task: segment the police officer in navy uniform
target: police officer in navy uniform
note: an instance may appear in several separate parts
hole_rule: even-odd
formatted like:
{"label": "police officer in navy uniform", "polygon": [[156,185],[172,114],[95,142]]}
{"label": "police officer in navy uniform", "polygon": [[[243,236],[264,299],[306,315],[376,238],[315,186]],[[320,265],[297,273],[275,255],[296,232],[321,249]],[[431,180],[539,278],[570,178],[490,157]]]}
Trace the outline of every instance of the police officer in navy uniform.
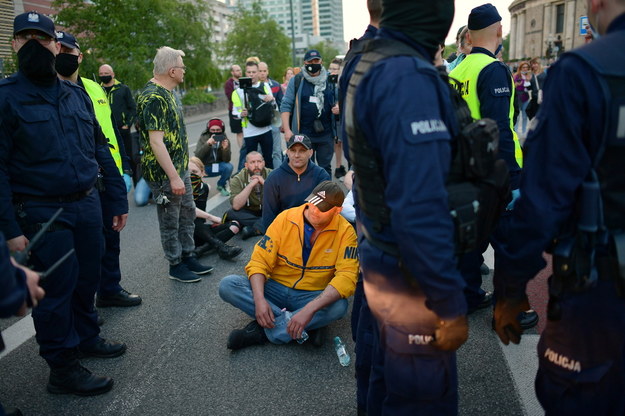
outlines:
{"label": "police officer in navy uniform", "polygon": [[[125,150],[124,141],[119,131],[115,126],[111,108],[106,94],[100,85],[89,79],[78,75],[80,65],[83,59],[79,44],[74,36],[68,32],[58,31],[57,39],[61,45],[61,52],[57,55],[55,66],[60,78],[74,83],[84,88],[93,103],[96,118],[108,142],[108,147],[119,171],[123,176],[126,187],[126,193],[130,191],[132,180],[127,172],[131,172],[130,161]],[[119,260],[120,254],[120,232],[125,226],[127,218],[127,204],[121,204],[116,200],[120,196],[115,192],[109,192],[105,189],[100,189],[100,196],[104,225],[105,252],[102,257],[100,280],[96,302],[96,307],[108,307],[113,306],[126,307],[139,305],[142,301],[141,297],[126,290],[120,285],[121,273]]]}
{"label": "police officer in navy uniform", "polygon": [[[368,306],[364,292],[362,273],[359,274],[353,299],[351,321],[352,338],[355,343],[355,375],[357,387],[357,408],[358,414],[366,414],[369,382],[373,344],[373,327],[375,323]],[[343,66],[339,79],[338,96],[339,107],[344,107],[345,95],[352,75],[359,61],[363,48],[367,41],[375,38],[378,30],[382,6],[382,0],[366,0],[370,18],[370,22],[362,36],[350,42],[350,48],[342,64]],[[345,128],[345,121],[344,112],[341,108],[339,132],[343,145],[344,155],[349,164],[349,140]],[[353,208],[357,209],[356,203]]]}
{"label": "police officer in navy uniform", "polygon": [[19,70],[15,75],[0,82],[0,230],[5,234],[11,251],[23,251],[29,240],[60,207],[63,211],[31,252],[31,261],[36,270],[46,270],[71,249],[76,252],[51,274],[43,285],[47,295],[32,314],[41,355],[51,368],[48,391],[52,393],[68,393],[80,395],[92,395],[104,393],[112,388],[112,379],[95,375],[80,365],[79,356],[108,358],[124,354],[126,344],[106,341],[100,337],[94,305],[94,297],[98,282],[103,245],[102,218],[98,193],[93,190],[99,175],[108,191],[119,194],[118,203],[127,205],[124,182],[115,165],[94,115],[90,100],[83,89],[74,84],[58,80],[54,64],[60,49],[52,20],[36,11],[19,14],[14,20],[14,37],[12,45],[17,54]]}
{"label": "police officer in navy uniform", "polygon": [[[496,54],[502,42],[502,19],[497,10],[492,4],[488,3],[472,9],[468,19],[468,31],[473,50],[449,74],[450,79],[460,83],[457,87],[463,98],[467,103],[474,119],[490,118],[496,122],[499,130],[499,141],[498,156],[505,161],[509,171],[511,188],[517,190],[522,164],[522,152],[513,126],[514,102],[514,84],[509,70],[505,64],[496,59]],[[468,303],[469,313],[492,306],[492,292],[485,292],[482,288],[482,274],[480,268],[484,260],[482,254],[488,247],[488,241],[483,246],[461,257],[459,264],[462,275],[467,283],[465,294]],[[523,314],[524,324],[528,328],[537,324],[537,316],[535,312],[527,317]],[[499,239],[509,237],[499,235],[496,230],[490,242],[496,251]]]}
{"label": "police officer in navy uniform", "polygon": [[[363,76],[363,64],[371,61],[366,51],[358,64],[347,92],[345,114],[351,149],[370,147],[370,158],[352,154],[351,160],[356,172],[356,199],[360,205],[357,220],[366,237],[359,236],[359,251],[367,300],[376,321],[376,342],[366,410],[369,415],[457,414],[458,401],[455,351],[468,337],[467,306],[463,293],[464,282],[457,269],[454,257],[454,229],[448,209],[448,197],[445,184],[451,161],[451,136],[457,125],[447,86],[431,63],[439,45],[447,35],[454,13],[454,2],[450,0],[383,0],[381,21],[377,41],[400,43],[416,51],[420,56],[395,56],[375,61]],[[377,209],[370,210],[367,205],[380,194],[384,198],[384,210],[391,212],[389,224],[374,216]],[[373,164],[379,169],[374,174],[362,168]],[[376,183],[381,177],[384,182],[380,187]]]}
{"label": "police officer in navy uniform", "polygon": [[496,286],[495,329],[504,344],[520,342],[521,330],[514,316],[527,307],[526,284],[545,264],[542,254],[547,248],[553,252],[553,274],[549,281],[548,321],[538,344],[539,368],[535,384],[538,399],[548,415],[625,415],[625,168],[625,50],[625,0],[587,0],[589,21],[600,38],[580,48],[564,54],[550,69],[544,88],[544,101],[525,141],[525,166],[521,179],[520,195],[511,217],[505,221],[506,231],[520,237],[511,240],[496,253],[495,282]]}

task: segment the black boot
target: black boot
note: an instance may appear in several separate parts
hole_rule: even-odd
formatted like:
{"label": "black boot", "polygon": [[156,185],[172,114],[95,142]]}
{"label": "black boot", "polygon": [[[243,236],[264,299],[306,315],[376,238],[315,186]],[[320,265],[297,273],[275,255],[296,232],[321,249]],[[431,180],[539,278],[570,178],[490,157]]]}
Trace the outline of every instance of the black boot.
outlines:
{"label": "black boot", "polygon": [[239,247],[231,246],[225,243],[215,235],[211,234],[204,236],[208,244],[217,249],[218,254],[220,258],[228,260],[233,258],[239,255],[243,250]]}
{"label": "black boot", "polygon": [[113,385],[113,380],[109,377],[96,376],[80,364],[79,360],[75,360],[66,366],[51,368],[49,380],[47,387],[48,392],[55,394],[73,394],[81,396],[89,396],[102,394],[111,390]]}
{"label": "black boot", "polygon": [[225,244],[222,244],[224,245],[218,248],[218,253],[219,257],[225,260],[233,259],[243,252],[242,248]]}

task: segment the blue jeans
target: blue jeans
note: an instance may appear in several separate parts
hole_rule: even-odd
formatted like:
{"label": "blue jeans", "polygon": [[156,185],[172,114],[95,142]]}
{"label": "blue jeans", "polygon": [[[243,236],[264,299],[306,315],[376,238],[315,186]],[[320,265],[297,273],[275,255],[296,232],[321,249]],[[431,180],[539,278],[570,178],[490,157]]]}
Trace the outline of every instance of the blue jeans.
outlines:
{"label": "blue jeans", "polygon": [[314,151],[313,160],[321,167],[332,177],[331,161],[334,154],[334,142],[329,135],[327,139],[320,142],[313,142],[312,147]]}
{"label": "blue jeans", "polygon": [[221,176],[217,183],[217,185],[224,188],[231,175],[233,170],[233,164],[226,162],[218,162],[219,166],[218,172],[212,172],[212,167],[210,164],[205,167],[206,176],[210,177]]}
{"label": "blue jeans", "polygon": [[283,155],[282,150],[282,139],[279,127],[272,126],[273,145],[272,156],[274,169],[278,167],[282,164]]}
{"label": "blue jeans", "polygon": [[266,167],[274,169],[272,156],[273,146],[273,136],[271,130],[256,136],[246,137],[244,138],[246,151],[246,154],[256,150],[260,144],[262,154],[265,161]]}
{"label": "blue jeans", "polygon": [[[286,330],[286,323],[282,309],[285,308],[295,314],[307,304],[318,296],[322,291],[310,291],[294,289],[285,286],[268,278],[264,287],[264,295],[271,308],[275,318],[275,326],[271,329],[264,329],[269,341],[275,344],[284,344],[290,342],[292,339]],[[219,294],[222,299],[244,312],[255,319],[255,307],[251,285],[247,277],[238,275],[228,275],[221,280],[219,288]],[[312,330],[323,327],[343,317],[347,313],[348,303],[346,299],[341,299],[315,313],[310,323],[306,326],[306,330]]]}
{"label": "blue jeans", "polygon": [[135,204],[140,207],[147,205],[149,199],[151,194],[151,189],[143,177],[135,184],[134,196]]}

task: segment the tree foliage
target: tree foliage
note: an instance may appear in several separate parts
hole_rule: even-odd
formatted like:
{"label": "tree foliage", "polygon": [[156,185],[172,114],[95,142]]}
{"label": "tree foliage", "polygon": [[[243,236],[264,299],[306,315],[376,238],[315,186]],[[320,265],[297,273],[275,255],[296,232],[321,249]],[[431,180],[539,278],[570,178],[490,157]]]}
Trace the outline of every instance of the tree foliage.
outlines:
{"label": "tree foliage", "polygon": [[290,38],[285,35],[276,21],[270,18],[267,12],[263,10],[259,1],[255,1],[250,8],[239,7],[231,17],[230,31],[225,41],[222,45],[221,55],[226,60],[225,64],[239,64],[245,72],[244,65],[248,57],[255,56],[268,64],[272,78],[277,79],[281,77],[285,70],[291,63]]}
{"label": "tree foliage", "polygon": [[318,50],[323,59],[323,63],[325,64],[326,68],[336,56],[340,54],[340,51],[336,48],[330,43],[325,41],[322,41],[318,43],[310,46],[309,49],[314,49]]}
{"label": "tree foliage", "polygon": [[198,86],[221,82],[219,72],[214,64],[215,58],[210,38],[212,24],[207,4],[203,2],[193,2],[170,0],[94,0],[87,2],[83,0],[55,0],[53,5],[58,11],[57,24],[76,36],[80,44],[85,58],[81,66],[81,74],[88,77],[97,76],[98,68],[103,62],[112,65],[117,77],[133,89],[141,88],[152,76],[153,60],[157,47],[166,46],[183,50],[186,54],[184,61],[187,68],[185,79],[187,86]]}

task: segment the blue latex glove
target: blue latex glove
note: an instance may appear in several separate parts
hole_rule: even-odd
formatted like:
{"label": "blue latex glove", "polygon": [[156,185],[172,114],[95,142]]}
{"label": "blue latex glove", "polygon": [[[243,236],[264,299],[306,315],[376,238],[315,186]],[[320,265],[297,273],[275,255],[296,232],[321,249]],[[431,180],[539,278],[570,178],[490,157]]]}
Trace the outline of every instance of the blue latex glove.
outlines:
{"label": "blue latex glove", "polygon": [[133,183],[132,179],[129,174],[124,173],[123,176],[124,181],[126,185],[126,188],[127,192],[130,192]]}
{"label": "blue latex glove", "polygon": [[520,196],[520,189],[515,189],[511,191],[512,197],[512,198],[511,202],[507,205],[506,210],[509,211],[513,210],[516,201]]}

